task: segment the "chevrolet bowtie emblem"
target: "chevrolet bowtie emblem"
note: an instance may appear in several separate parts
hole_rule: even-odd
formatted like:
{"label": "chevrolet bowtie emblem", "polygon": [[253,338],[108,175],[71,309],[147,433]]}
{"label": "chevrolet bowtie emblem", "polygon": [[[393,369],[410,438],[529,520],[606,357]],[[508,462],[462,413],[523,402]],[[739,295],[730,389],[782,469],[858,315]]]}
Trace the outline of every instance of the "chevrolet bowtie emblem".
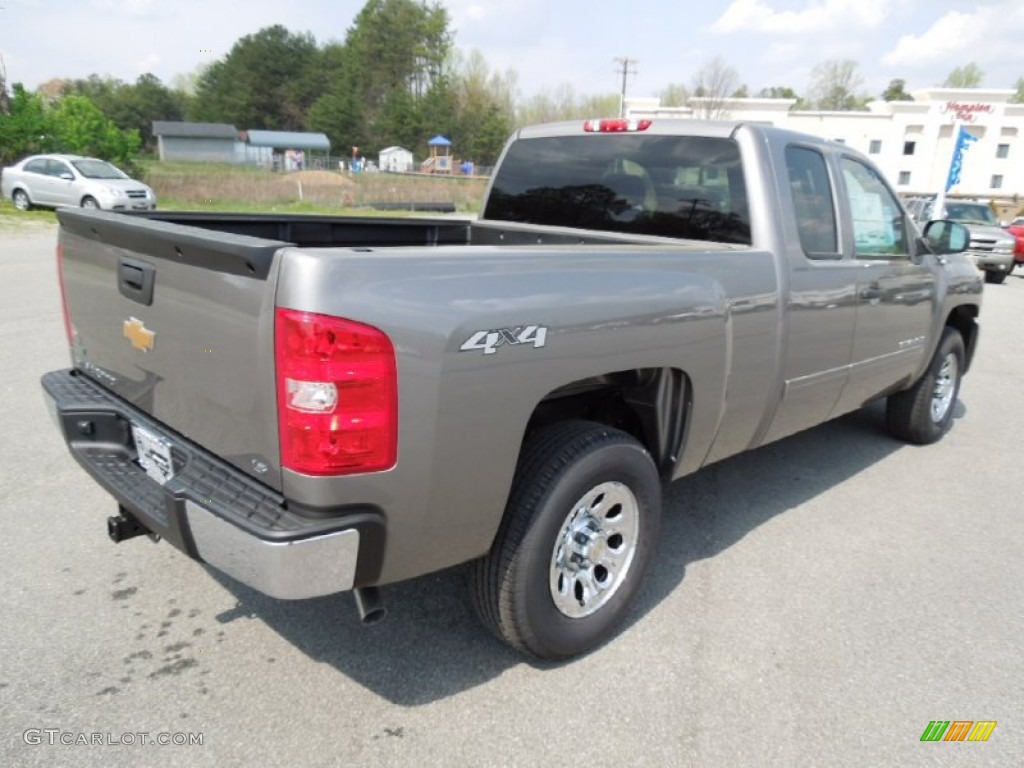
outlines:
{"label": "chevrolet bowtie emblem", "polygon": [[123,323],[123,336],[129,340],[134,348],[141,351],[147,352],[153,349],[155,341],[155,333],[145,328],[144,323],[138,319],[133,317]]}

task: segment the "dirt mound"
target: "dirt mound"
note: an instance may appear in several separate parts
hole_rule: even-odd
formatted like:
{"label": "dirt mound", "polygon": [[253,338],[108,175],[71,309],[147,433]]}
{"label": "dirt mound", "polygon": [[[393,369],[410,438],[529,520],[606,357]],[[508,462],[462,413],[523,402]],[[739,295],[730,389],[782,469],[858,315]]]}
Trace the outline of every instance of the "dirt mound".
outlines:
{"label": "dirt mound", "polygon": [[303,170],[288,173],[285,177],[290,180],[295,180],[314,185],[332,185],[344,187],[352,187],[353,181],[344,174],[336,171],[320,170]]}

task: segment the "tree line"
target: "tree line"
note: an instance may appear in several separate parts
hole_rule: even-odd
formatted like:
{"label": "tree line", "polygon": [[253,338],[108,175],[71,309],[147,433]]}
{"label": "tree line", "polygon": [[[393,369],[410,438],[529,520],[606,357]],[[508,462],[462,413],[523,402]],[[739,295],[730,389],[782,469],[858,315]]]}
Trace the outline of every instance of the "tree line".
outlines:
{"label": "tree line", "polygon": [[[8,90],[0,61],[0,162],[7,163],[32,152],[61,151],[100,156],[130,166],[141,150],[153,150],[152,122],[184,120],[229,123],[239,128],[325,132],[337,154],[345,155],[356,145],[366,155],[391,145],[402,145],[423,156],[430,138],[440,133],[452,140],[460,157],[492,165],[510,133],[521,125],[618,113],[619,94],[580,95],[567,85],[521,100],[516,71],[495,72],[478,50],[465,54],[455,48],[449,15],[443,6],[414,0],[368,0],[341,41],[318,44],[310,33],[297,33],[277,24],[238,39],[226,56],[166,84],[150,73],[130,83],[95,74],[83,79],[54,79],[31,92],[16,84]],[[786,85],[763,88],[754,96],[793,99],[795,109],[862,110],[871,97],[864,92],[856,61],[831,59],[815,66],[804,94]],[[718,56],[697,69],[689,83],[672,83],[659,93],[664,106],[692,105],[702,118],[728,117],[728,100],[752,95],[734,68]],[[955,68],[943,84],[949,87],[978,87],[984,75],[974,63]],[[903,80],[894,78],[881,96],[885,100],[910,100]],[[1024,103],[1024,76],[1016,82],[1016,100]]]}
{"label": "tree line", "polygon": [[[740,83],[739,73],[721,57],[715,57],[698,69],[689,84],[672,83],[659,93],[662,106],[680,106],[693,105],[698,116],[712,119],[728,117],[730,99],[751,97],[791,99],[794,103],[791,109],[801,110],[848,111],[865,110],[869,102],[876,98],[863,90],[863,80],[856,61],[835,59],[823,61],[812,69],[807,89],[802,95],[789,86],[767,86],[752,94],[746,85]],[[954,68],[940,86],[947,88],[978,88],[983,84],[984,72],[972,62]],[[913,96],[906,91],[906,80],[897,78],[891,80],[880,96],[882,101],[913,101]],[[1024,103],[1024,76],[1018,78],[1013,87],[1016,92],[1010,102]]]}

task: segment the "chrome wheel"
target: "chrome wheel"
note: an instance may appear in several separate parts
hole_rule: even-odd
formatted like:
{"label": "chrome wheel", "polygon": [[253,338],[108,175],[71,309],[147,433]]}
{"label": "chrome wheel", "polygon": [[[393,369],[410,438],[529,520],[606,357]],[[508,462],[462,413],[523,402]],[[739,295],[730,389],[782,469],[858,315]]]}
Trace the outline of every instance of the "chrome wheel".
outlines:
{"label": "chrome wheel", "polygon": [[627,486],[618,482],[605,482],[591,489],[576,502],[556,538],[550,565],[550,592],[555,605],[562,614],[571,618],[582,618],[595,613],[612,597],[625,580],[636,553],[639,530],[639,507],[635,496]]}
{"label": "chrome wheel", "polygon": [[931,418],[934,423],[940,423],[945,418],[953,404],[959,372],[959,363],[956,354],[950,353],[944,359],[941,367],[936,376],[931,405]]}
{"label": "chrome wheel", "polygon": [[31,203],[26,193],[20,189],[15,191],[12,196],[13,203],[16,209],[23,211],[28,211],[31,207]]}

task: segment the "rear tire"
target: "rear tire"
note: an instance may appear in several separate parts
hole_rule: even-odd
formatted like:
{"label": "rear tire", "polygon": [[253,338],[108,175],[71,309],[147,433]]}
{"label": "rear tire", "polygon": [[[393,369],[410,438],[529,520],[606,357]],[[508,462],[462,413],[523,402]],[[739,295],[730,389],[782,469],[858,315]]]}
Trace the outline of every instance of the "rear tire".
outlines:
{"label": "rear tire", "polygon": [[504,517],[490,553],[473,564],[470,573],[471,594],[478,616],[491,631],[513,648],[542,659],[561,659],[581,654],[607,640],[628,612],[656,547],[660,528],[661,490],[659,476],[651,456],[635,438],[614,428],[583,421],[569,421],[539,431],[523,448]]}
{"label": "rear tire", "polygon": [[960,333],[952,328],[946,326],[928,369],[912,387],[889,397],[887,403],[887,423],[890,433],[896,437],[916,444],[929,444],[938,441],[951,427],[966,359],[964,343]]}
{"label": "rear tire", "polygon": [[30,211],[33,206],[30,199],[25,191],[20,189],[15,189],[12,194],[12,201],[15,208],[21,211]]}

